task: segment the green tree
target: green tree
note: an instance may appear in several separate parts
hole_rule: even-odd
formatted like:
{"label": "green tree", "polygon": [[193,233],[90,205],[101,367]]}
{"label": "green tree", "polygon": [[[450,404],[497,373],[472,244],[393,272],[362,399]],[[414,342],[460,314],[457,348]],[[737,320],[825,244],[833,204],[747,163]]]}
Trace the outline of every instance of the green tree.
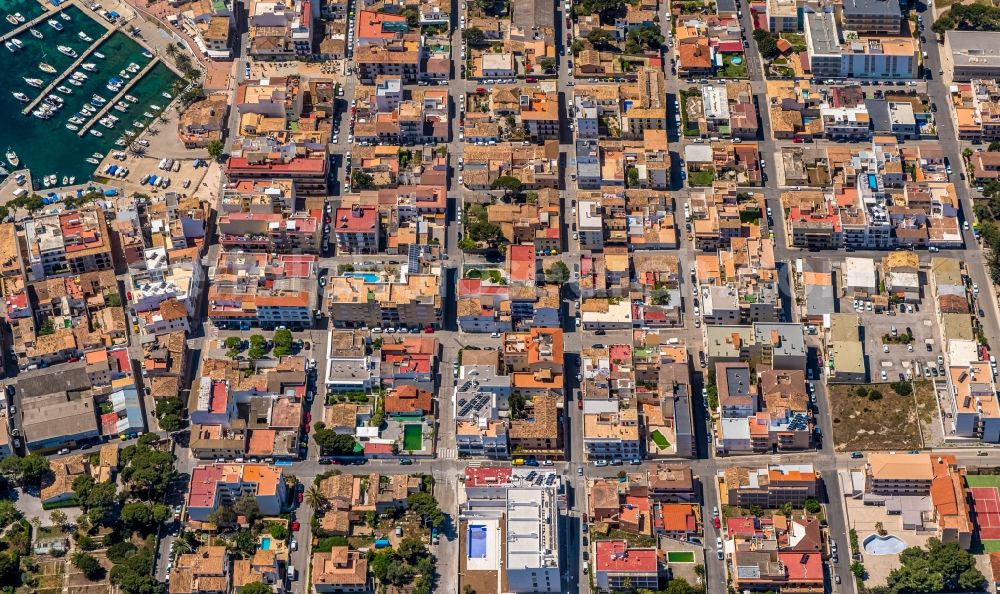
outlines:
{"label": "green tree", "polygon": [[25,457],[10,456],[0,461],[0,473],[9,480],[15,483],[30,485],[38,484],[50,471],[50,467],[48,459],[38,454],[30,454]]}
{"label": "green tree", "polygon": [[987,152],[996,152],[1000,151],[1000,141],[992,141],[988,146]]}
{"label": "green tree", "polygon": [[89,579],[93,581],[102,578],[105,572],[104,568],[100,564],[96,558],[89,554],[81,551],[74,554],[72,558],[72,564],[78,569]]}
{"label": "green tree", "polygon": [[545,271],[546,281],[553,284],[562,284],[568,281],[570,273],[566,264],[561,261],[556,261]]}
{"label": "green tree", "polygon": [[597,28],[593,28],[586,36],[587,41],[592,44],[595,48],[604,49],[613,47],[613,42],[614,40],[610,33],[609,33],[603,29]]}
{"label": "green tree", "polygon": [[315,510],[321,510],[325,508],[327,502],[327,498],[322,491],[317,485],[312,485],[304,494],[304,500],[309,506]]}
{"label": "green tree", "polygon": [[122,301],[121,296],[117,293],[110,293],[105,298],[105,302],[108,307],[116,308],[122,306]]}
{"label": "green tree", "polygon": [[106,553],[107,557],[115,564],[119,564],[136,551],[137,547],[129,541],[122,541],[112,545],[107,548]]}
{"label": "green tree", "polygon": [[159,439],[156,434],[145,434],[137,444],[127,447],[122,451],[121,460],[122,465],[121,478],[131,495],[149,501],[162,501],[169,485],[175,479],[177,474],[174,464],[176,458],[170,451],[164,451],[151,447],[150,442]]}
{"label": "green tree", "polygon": [[155,410],[155,414],[157,417],[161,417],[172,414],[176,415],[181,412],[183,405],[181,399],[175,396],[161,398],[156,400]]}
{"label": "green tree", "polygon": [[343,455],[354,453],[355,442],[353,436],[346,434],[339,434],[325,428],[315,430],[313,436],[313,440],[324,454]]}
{"label": "green tree", "polygon": [[485,33],[479,27],[468,27],[462,34],[463,39],[472,47],[480,47],[485,43],[486,39]]}
{"label": "green tree", "polygon": [[162,430],[171,433],[180,430],[183,424],[180,417],[175,414],[168,414],[159,419],[158,424]]}
{"label": "green tree", "polygon": [[682,578],[673,578],[667,585],[664,594],[701,594],[703,590],[691,586],[687,581]]}
{"label": "green tree", "polygon": [[209,515],[207,519],[211,523],[221,527],[229,527],[235,525],[237,516],[232,507],[224,505],[217,508],[212,512]]}
{"label": "green tree", "polygon": [[939,36],[943,36],[946,32],[955,28],[956,24],[949,14],[944,14],[935,21],[932,26],[932,31]]}
{"label": "green tree", "polygon": [[369,174],[356,168],[351,174],[351,189],[354,191],[374,189],[374,178]]}
{"label": "green tree", "polygon": [[225,145],[222,141],[217,139],[213,139],[207,144],[206,149],[209,156],[214,160],[218,160],[222,155],[225,149]]}
{"label": "green tree", "polygon": [[519,193],[522,187],[522,182],[515,177],[507,175],[503,175],[494,180],[494,181],[491,185],[491,189],[500,189],[504,190],[505,195],[510,194],[515,194]]}
{"label": "green tree", "polygon": [[640,178],[638,169],[635,167],[629,167],[627,170],[626,180],[628,188],[634,188],[638,187]]}
{"label": "green tree", "polygon": [[275,346],[280,346],[291,347],[293,342],[293,336],[291,331],[286,328],[275,330],[273,338],[273,342]]}
{"label": "green tree", "polygon": [[255,553],[257,548],[257,542],[252,531],[245,529],[241,529],[237,534],[233,544],[234,548],[242,553],[244,556],[249,557]]}
{"label": "green tree", "polygon": [[898,395],[903,396],[907,396],[911,395],[913,391],[912,387],[909,382],[903,381],[898,381],[890,384],[890,386]]}
{"label": "green tree", "polygon": [[290,535],[288,527],[282,523],[273,522],[268,525],[267,532],[274,538],[280,541],[284,541],[288,539]]}
{"label": "green tree", "polygon": [[818,514],[821,510],[821,504],[814,498],[807,498],[804,503],[804,510],[811,514]]}
{"label": "green tree", "polygon": [[242,345],[242,341],[239,337],[235,336],[227,337],[224,342],[224,346],[228,349],[238,349]]}
{"label": "green tree", "polygon": [[247,522],[251,524],[262,516],[255,496],[250,493],[245,493],[235,504],[233,510],[237,515],[245,517]]}
{"label": "green tree", "polygon": [[420,517],[423,523],[435,528],[440,528],[444,521],[445,517],[439,506],[438,502],[430,493],[424,492],[411,493],[407,498],[407,504],[409,509]]}
{"label": "green tree", "polygon": [[19,555],[14,552],[10,552],[4,553],[0,552],[0,583],[5,584],[16,584],[19,572]]}
{"label": "green tree", "polygon": [[763,29],[757,29],[753,32],[753,36],[759,51],[764,59],[772,59],[778,56],[780,52],[777,47],[777,39],[775,35]]}
{"label": "green tree", "polygon": [[273,594],[273,590],[271,586],[266,585],[258,581],[259,582],[252,582],[245,585],[240,589],[240,594]]}

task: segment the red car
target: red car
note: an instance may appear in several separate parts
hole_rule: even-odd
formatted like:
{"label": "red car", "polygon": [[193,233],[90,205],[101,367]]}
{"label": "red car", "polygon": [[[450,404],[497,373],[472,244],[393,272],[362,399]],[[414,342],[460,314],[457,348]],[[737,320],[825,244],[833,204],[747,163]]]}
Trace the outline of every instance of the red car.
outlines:
{"label": "red car", "polygon": [[303,499],[303,494],[301,491],[297,493],[297,501],[298,503],[302,503]]}
{"label": "red car", "polygon": [[713,517],[713,526],[717,529],[721,527],[720,517]]}
{"label": "red car", "polygon": [[803,138],[799,137],[794,137],[793,139],[793,143],[803,143]]}
{"label": "red car", "polygon": [[298,531],[300,528],[300,523],[297,521],[293,521],[291,527],[293,532],[294,531]]}
{"label": "red car", "polygon": [[424,333],[428,333],[429,334],[434,333],[434,328],[432,327],[425,327],[423,330]]}
{"label": "red car", "polygon": [[581,409],[581,411],[583,407],[583,403],[582,399],[578,399],[580,400],[577,400],[578,404],[578,409]]}
{"label": "red car", "polygon": [[311,412],[307,412],[305,417],[306,423],[307,425],[311,424],[311,420],[312,416],[311,417]]}
{"label": "red car", "polygon": [[132,298],[132,294],[131,292],[127,292],[127,298],[130,302]]}
{"label": "red car", "polygon": [[303,426],[303,432],[308,435],[310,430],[308,423]]}
{"label": "red car", "polygon": [[328,215],[327,214],[324,218],[324,222],[327,224],[331,223],[332,220],[330,216]]}

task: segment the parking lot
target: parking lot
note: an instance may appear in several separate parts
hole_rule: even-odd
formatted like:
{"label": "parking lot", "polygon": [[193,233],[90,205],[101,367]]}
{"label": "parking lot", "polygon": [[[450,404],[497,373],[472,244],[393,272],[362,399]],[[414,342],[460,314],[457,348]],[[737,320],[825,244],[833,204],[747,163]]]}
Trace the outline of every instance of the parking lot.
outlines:
{"label": "parking lot", "polygon": [[869,303],[861,299],[858,310],[854,310],[854,299],[844,298],[841,303],[841,311],[858,313],[869,363],[870,381],[874,383],[899,381],[901,373],[904,379],[916,379],[924,376],[925,366],[932,377],[941,375],[944,368],[939,366],[941,351],[937,327],[934,323],[933,306],[916,304],[911,307],[899,307],[886,312],[869,311]]}

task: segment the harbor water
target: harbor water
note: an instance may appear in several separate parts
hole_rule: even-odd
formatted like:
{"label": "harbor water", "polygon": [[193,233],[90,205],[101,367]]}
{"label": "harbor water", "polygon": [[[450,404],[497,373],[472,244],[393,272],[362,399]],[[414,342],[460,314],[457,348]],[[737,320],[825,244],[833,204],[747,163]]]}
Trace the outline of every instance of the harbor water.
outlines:
{"label": "harbor water", "polygon": [[[84,104],[89,104],[95,94],[112,103],[119,94],[105,87],[111,78],[123,79],[123,87],[133,80],[120,75],[132,63],[144,68],[151,60],[143,55],[143,48],[121,32],[115,32],[95,48],[104,58],[89,54],[82,63],[95,65],[96,70],[73,69],[86,75],[79,86],[70,84],[67,77],[61,78],[60,85],[72,91],[68,94],[54,90],[49,92],[63,98],[64,106],[47,120],[21,113],[27,104],[14,97],[13,92],[20,92],[33,99],[78,59],[60,52],[56,46],[67,46],[82,57],[106,32],[106,28],[75,6],[71,5],[64,9],[71,18],[67,21],[54,14],[51,18],[63,27],[61,32],[43,20],[34,27],[44,36],[40,39],[26,30],[16,37],[24,46],[13,52],[0,46],[5,67],[0,74],[0,113],[4,114],[0,135],[0,157],[9,147],[17,153],[22,168],[30,168],[36,182],[53,173],[59,181],[65,176],[76,177],[77,184],[90,178],[96,166],[86,160],[94,153],[106,154],[109,150],[122,150],[114,144],[128,129],[140,136],[143,130],[133,125],[136,120],[148,124],[149,120],[143,113],[160,114],[170,101],[162,93],[173,93],[173,85],[180,79],[164,64],[158,64],[126,92],[138,100],[125,113],[111,108],[106,114],[119,118],[111,130],[95,122],[92,128],[102,133],[100,137],[89,133],[79,136],[78,132],[66,128],[69,118],[78,115]],[[40,13],[6,5],[41,6],[33,2],[0,0],[0,18],[11,10],[20,12],[29,20]],[[56,74],[45,73],[38,65],[43,62],[55,68]],[[42,80],[42,88],[35,88],[26,83],[25,78]],[[80,32],[91,38],[90,42],[81,39]],[[155,110],[150,105],[157,105],[161,110]],[[130,78],[136,74],[125,72]]]}

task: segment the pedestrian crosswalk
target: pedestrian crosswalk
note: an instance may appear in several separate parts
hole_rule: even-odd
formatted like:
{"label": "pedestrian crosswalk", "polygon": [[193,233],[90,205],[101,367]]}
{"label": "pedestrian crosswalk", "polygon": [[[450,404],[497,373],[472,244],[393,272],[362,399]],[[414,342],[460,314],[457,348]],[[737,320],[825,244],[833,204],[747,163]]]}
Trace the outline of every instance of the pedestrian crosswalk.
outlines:
{"label": "pedestrian crosswalk", "polygon": [[457,448],[439,448],[437,451],[437,457],[440,459],[458,459]]}

